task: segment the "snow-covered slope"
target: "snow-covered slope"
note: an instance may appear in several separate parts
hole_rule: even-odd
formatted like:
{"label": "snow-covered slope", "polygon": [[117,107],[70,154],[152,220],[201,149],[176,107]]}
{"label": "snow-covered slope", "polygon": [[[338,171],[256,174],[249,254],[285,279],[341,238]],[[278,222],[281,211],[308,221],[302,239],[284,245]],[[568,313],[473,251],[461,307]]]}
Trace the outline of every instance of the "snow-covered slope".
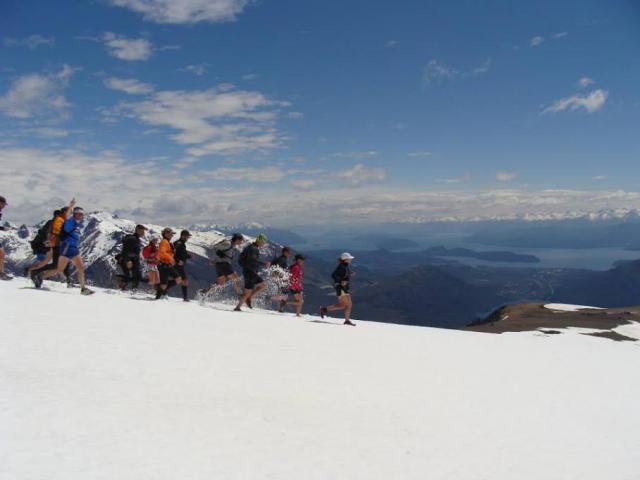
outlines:
{"label": "snow-covered slope", "polygon": [[51,291],[32,290],[22,278],[0,284],[0,479],[110,479],[344,479],[635,480],[640,470],[640,375],[640,350],[636,344],[571,334],[548,336],[532,332],[497,335],[361,322],[355,328],[264,312],[238,313],[174,301],[144,301],[101,291],[88,298],[53,283]]}

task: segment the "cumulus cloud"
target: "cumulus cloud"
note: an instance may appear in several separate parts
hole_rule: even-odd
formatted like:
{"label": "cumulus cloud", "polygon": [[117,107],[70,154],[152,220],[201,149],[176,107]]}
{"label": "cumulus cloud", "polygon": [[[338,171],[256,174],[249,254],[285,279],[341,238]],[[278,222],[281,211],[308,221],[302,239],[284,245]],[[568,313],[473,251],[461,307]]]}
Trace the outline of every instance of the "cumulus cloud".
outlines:
{"label": "cumulus cloud", "polygon": [[[105,209],[136,220],[158,223],[234,223],[252,221],[276,225],[286,225],[294,218],[302,218],[310,224],[343,223],[374,223],[400,221],[427,221],[447,219],[478,219],[490,217],[510,218],[544,216],[584,211],[586,205],[592,211],[604,208],[640,208],[640,192],[556,190],[531,190],[503,189],[479,191],[456,190],[440,191],[363,185],[358,188],[338,188],[335,178],[314,190],[316,178],[291,180],[289,189],[279,182],[253,182],[250,189],[245,185],[226,186],[230,174],[236,178],[243,172],[235,171],[218,172],[210,175],[223,179],[198,182],[174,168],[171,159],[138,160],[122,157],[116,152],[85,152],[69,149],[34,149],[3,145],[0,149],[0,163],[5,167],[4,174],[12,180],[3,186],[3,193],[11,203],[6,217],[16,222],[35,222],[47,217],[52,209],[66,203],[74,195],[86,209]],[[250,170],[244,171],[249,179],[261,175]],[[276,166],[271,166],[273,178],[280,175]]]}
{"label": "cumulus cloud", "polygon": [[52,47],[55,43],[55,37],[46,37],[42,35],[38,34],[34,34],[24,38],[4,38],[3,45],[7,47],[25,47],[33,50],[41,46],[47,46]]}
{"label": "cumulus cloud", "polygon": [[144,61],[149,59],[153,52],[153,45],[149,40],[142,38],[135,39],[115,34],[111,32],[107,32],[102,36],[102,40],[110,55],[121,60],[128,61]]}
{"label": "cumulus cloud", "polygon": [[345,181],[355,186],[371,183],[381,182],[386,180],[386,172],[384,168],[380,167],[368,167],[363,164],[356,164],[353,168],[335,173],[333,176],[338,179]]}
{"label": "cumulus cloud", "polygon": [[518,175],[516,172],[501,171],[496,174],[496,179],[501,182],[509,182],[515,179]]}
{"label": "cumulus cloud", "polygon": [[489,70],[491,66],[492,60],[491,58],[487,58],[485,61],[473,70],[473,74],[476,75],[481,75],[489,71]]}
{"label": "cumulus cloud", "polygon": [[30,74],[19,77],[13,81],[7,93],[0,98],[0,111],[10,117],[24,119],[36,117],[50,117],[65,118],[70,104],[62,93],[67,86],[70,79],[74,72],[72,67],[65,64],[59,72],[50,74]]}
{"label": "cumulus cloud", "polygon": [[263,168],[250,167],[238,168],[233,168],[225,167],[198,173],[198,179],[208,179],[230,181],[271,182],[278,182],[285,178],[287,174],[280,166],[268,166]]}
{"label": "cumulus cloud", "polygon": [[542,111],[542,114],[561,112],[567,110],[574,111],[582,109],[588,113],[593,113],[599,111],[606,103],[608,96],[608,91],[602,89],[598,89],[586,94],[578,94],[563,98],[556,101]]}
{"label": "cumulus cloud", "polygon": [[124,92],[133,95],[141,95],[151,93],[154,89],[152,85],[141,82],[135,79],[124,79],[113,77],[111,77],[104,80],[105,86],[110,89]]}
{"label": "cumulus cloud", "polygon": [[193,64],[187,65],[184,69],[184,70],[193,74],[197,76],[202,76],[206,73],[208,68],[208,64],[206,63],[202,63],[198,64]]}
{"label": "cumulus cloud", "polygon": [[233,154],[266,151],[280,146],[283,140],[282,136],[277,130],[275,124],[279,114],[279,109],[288,104],[272,100],[258,92],[239,90],[230,85],[221,85],[215,88],[197,91],[162,91],[154,93],[149,99],[134,103],[121,103],[118,107],[119,111],[131,116],[148,125],[159,127],[168,127],[178,132],[170,137],[178,144],[189,145],[188,154],[194,156]]}
{"label": "cumulus cloud", "polygon": [[530,39],[529,45],[533,47],[536,47],[540,45],[544,42],[544,37],[540,36],[534,36],[534,37]]}
{"label": "cumulus cloud", "polygon": [[583,77],[578,80],[578,86],[581,88],[586,88],[590,86],[596,82],[592,79],[588,77]]}
{"label": "cumulus cloud", "polygon": [[451,67],[445,64],[441,63],[434,59],[429,62],[423,69],[423,84],[427,85],[431,84],[434,80],[443,79],[450,79],[456,77],[459,73],[458,71]]}
{"label": "cumulus cloud", "polygon": [[111,5],[124,7],[141,14],[145,20],[161,23],[174,24],[181,24],[196,23],[201,21],[214,23],[234,21],[249,3],[249,0],[110,0]]}

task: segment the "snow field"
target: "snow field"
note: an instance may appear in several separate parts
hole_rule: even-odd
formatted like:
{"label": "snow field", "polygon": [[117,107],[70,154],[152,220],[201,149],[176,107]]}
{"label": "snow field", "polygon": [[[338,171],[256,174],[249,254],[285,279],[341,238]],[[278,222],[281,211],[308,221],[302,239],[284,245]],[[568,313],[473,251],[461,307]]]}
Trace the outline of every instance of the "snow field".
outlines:
{"label": "snow field", "polygon": [[49,292],[33,290],[23,278],[0,283],[0,479],[291,479],[384,479],[527,480],[584,479],[635,480],[640,469],[640,375],[640,350],[636,344],[589,337],[573,333],[543,337],[534,332],[496,335],[362,322],[355,328],[319,322],[319,318],[256,312],[238,313],[169,300],[157,302],[106,294],[100,289],[91,298],[54,284]]}

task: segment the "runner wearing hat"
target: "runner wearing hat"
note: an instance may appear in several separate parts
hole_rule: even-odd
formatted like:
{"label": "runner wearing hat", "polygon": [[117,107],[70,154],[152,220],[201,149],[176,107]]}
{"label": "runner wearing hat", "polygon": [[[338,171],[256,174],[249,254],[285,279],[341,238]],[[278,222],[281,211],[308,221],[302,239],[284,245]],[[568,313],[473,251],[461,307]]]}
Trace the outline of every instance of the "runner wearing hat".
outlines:
{"label": "runner wearing hat", "polygon": [[244,292],[234,310],[241,311],[241,307],[245,302],[249,308],[252,308],[252,300],[255,295],[266,288],[266,283],[259,274],[260,270],[269,266],[269,262],[264,262],[260,260],[260,248],[267,243],[268,239],[265,234],[259,234],[253,242],[244,248],[239,257],[239,262],[243,270],[244,284]]}
{"label": "runner wearing hat", "polygon": [[187,302],[189,301],[188,294],[188,280],[186,272],[186,262],[193,257],[191,255],[187,250],[186,244],[191,235],[188,230],[182,230],[180,234],[180,238],[173,244],[174,248],[176,265],[175,268],[181,280],[181,285],[183,301]]}
{"label": "runner wearing hat", "polygon": [[343,310],[345,319],[344,324],[354,326],[356,325],[350,320],[350,316],[352,308],[352,300],[350,292],[350,278],[356,274],[350,270],[351,263],[354,258],[350,253],[346,252],[338,258],[339,264],[332,274],[334,285],[338,299],[338,303],[320,308],[320,315],[322,319],[330,311]]}
{"label": "runner wearing hat", "polygon": [[[0,242],[0,279],[5,280],[10,280],[13,278],[4,272],[4,265],[5,253],[2,242]],[[2,211],[8,204],[4,196],[0,196],[0,221],[2,217]],[[0,232],[7,229],[0,224]]]}
{"label": "runner wearing hat", "polygon": [[162,230],[162,237],[158,249],[158,270],[160,278],[160,283],[157,288],[155,299],[159,299],[166,297],[168,289],[182,282],[175,268],[174,248],[170,241],[175,233],[169,226]]}
{"label": "runner wearing hat", "polygon": [[82,295],[90,295],[95,292],[85,286],[85,282],[84,267],[79,248],[81,231],[84,226],[84,210],[80,207],[74,207],[72,216],[68,218],[64,221],[60,235],[60,255],[57,266],[55,270],[48,270],[36,275],[36,287],[41,286],[43,280],[54,275],[63,273],[68,264],[72,263],[75,265]]}

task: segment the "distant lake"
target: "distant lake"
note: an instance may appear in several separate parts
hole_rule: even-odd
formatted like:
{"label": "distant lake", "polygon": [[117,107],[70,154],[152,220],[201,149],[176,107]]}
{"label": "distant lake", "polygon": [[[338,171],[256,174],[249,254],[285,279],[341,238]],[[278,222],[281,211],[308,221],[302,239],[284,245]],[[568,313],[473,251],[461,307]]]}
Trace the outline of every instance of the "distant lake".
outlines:
{"label": "distant lake", "polygon": [[534,255],[540,259],[540,263],[535,264],[508,262],[490,262],[471,258],[449,257],[467,265],[480,266],[484,265],[499,266],[514,266],[544,268],[577,268],[599,270],[611,269],[614,263],[621,260],[633,260],[640,259],[640,252],[629,251],[619,248],[575,249],[495,247],[469,243],[463,243],[451,246],[458,246],[478,251],[509,251],[514,253]]}

